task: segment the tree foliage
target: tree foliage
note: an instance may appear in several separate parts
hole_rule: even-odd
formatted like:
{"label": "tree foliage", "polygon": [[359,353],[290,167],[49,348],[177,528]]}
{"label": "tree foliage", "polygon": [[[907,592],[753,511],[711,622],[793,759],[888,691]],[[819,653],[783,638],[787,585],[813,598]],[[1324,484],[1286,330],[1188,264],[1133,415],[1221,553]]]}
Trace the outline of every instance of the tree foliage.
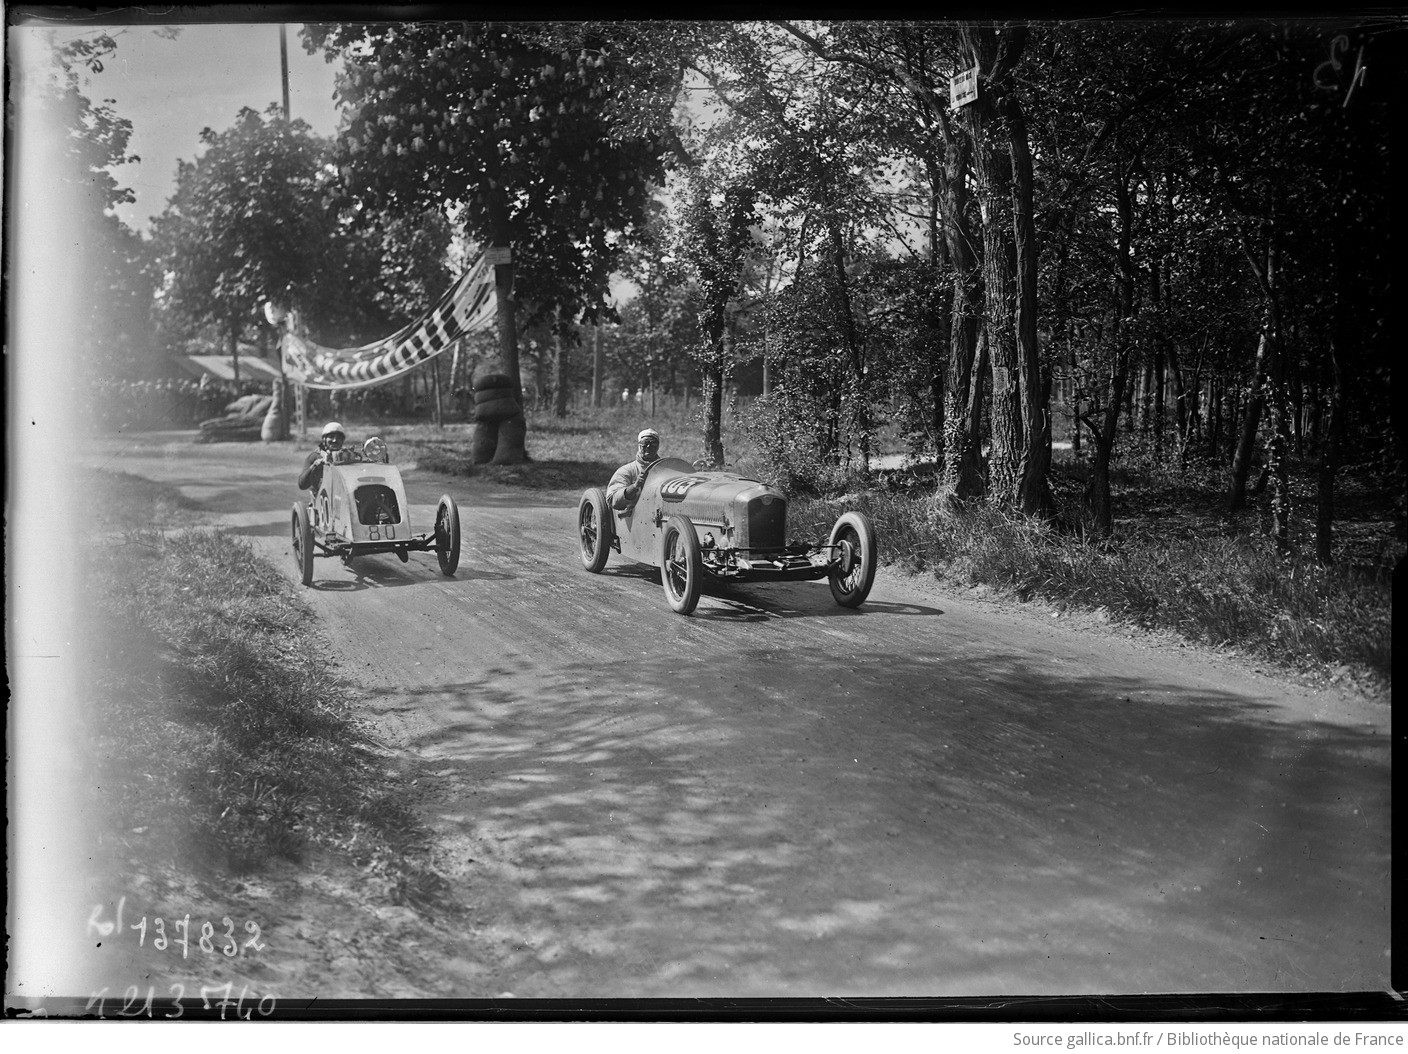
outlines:
{"label": "tree foliage", "polygon": [[336,90],[346,116],[336,153],[343,193],[355,200],[392,203],[416,209],[454,207],[467,233],[482,244],[512,247],[515,291],[533,317],[552,317],[558,310],[593,322],[604,309],[609,277],[623,242],[644,219],[652,179],[659,177],[659,143],[647,136],[622,135],[602,108],[618,88],[612,56],[599,39],[566,40],[512,24],[443,22],[396,25],[350,24],[311,26],[305,32],[307,46],[341,56],[345,65]]}
{"label": "tree foliage", "polygon": [[161,303],[170,328],[177,334],[214,326],[234,354],[249,332],[261,333],[263,304],[272,301],[296,309],[305,328],[323,344],[357,343],[385,335],[418,315],[448,284],[449,223],[436,211],[403,216],[370,207],[344,216],[322,207],[331,182],[332,142],[314,135],[304,121],[285,122],[276,106],[262,114],[245,107],[229,130],[203,130],[204,152],[195,160],[179,164],[175,193],[154,223],[154,238],[160,253]]}

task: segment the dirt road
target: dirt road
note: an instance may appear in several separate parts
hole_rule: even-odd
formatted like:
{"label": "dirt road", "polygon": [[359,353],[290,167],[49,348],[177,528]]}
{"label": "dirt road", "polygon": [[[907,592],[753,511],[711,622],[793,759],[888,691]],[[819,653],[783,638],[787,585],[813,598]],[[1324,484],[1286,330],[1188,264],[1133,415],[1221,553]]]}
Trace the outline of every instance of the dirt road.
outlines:
{"label": "dirt road", "polygon": [[[824,583],[758,586],[705,597],[690,619],[669,612],[655,572],[614,558],[600,577],[580,568],[573,531],[576,495],[519,490],[407,472],[414,518],[426,524],[442,490],[459,501],[466,540],[458,575],[442,578],[432,554],[317,563],[309,597],[396,765],[412,775],[459,913],[427,933],[391,939],[384,969],[351,956],[313,972],[281,971],[285,987],[316,986],[314,994],[581,997],[900,995],[1379,991],[1389,987],[1390,859],[1389,704],[1295,685],[1231,659],[1060,617],[1041,605],[999,606],[882,570],[870,600],[856,612],[835,606]],[[126,440],[94,461],[178,486],[234,532],[251,538],[293,578],[287,526],[301,452],[290,444],[198,446],[173,437]],[[312,941],[307,918],[282,930]]]}

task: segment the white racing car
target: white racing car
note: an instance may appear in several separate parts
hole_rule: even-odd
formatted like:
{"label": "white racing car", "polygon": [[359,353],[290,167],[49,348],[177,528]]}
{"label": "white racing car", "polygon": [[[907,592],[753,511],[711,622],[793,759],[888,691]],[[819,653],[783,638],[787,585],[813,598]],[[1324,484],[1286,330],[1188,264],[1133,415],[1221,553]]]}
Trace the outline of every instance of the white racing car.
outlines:
{"label": "white racing car", "polygon": [[399,469],[389,462],[386,444],[380,437],[369,438],[361,449],[348,448],[327,452],[320,484],[312,502],[296,501],[292,510],[292,550],[304,586],[313,582],[313,561],[315,557],[340,557],[346,565],[354,558],[393,552],[403,563],[408,561],[410,552],[435,551],[442,574],[452,576],[458,565],[461,540],[460,518],[455,500],[447,493],[440,497],[431,531],[419,534],[412,533],[405,490]]}

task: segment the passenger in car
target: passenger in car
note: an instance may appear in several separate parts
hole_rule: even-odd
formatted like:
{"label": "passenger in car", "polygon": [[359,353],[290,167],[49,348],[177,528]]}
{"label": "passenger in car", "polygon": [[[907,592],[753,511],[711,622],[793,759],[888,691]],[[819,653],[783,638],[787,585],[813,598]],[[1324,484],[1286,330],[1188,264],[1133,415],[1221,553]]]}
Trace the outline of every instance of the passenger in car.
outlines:
{"label": "passenger in car", "polygon": [[633,508],[640,496],[641,482],[648,467],[659,459],[660,434],[654,428],[645,428],[638,435],[636,459],[623,465],[613,474],[606,491],[607,502],[614,509],[625,512]]}

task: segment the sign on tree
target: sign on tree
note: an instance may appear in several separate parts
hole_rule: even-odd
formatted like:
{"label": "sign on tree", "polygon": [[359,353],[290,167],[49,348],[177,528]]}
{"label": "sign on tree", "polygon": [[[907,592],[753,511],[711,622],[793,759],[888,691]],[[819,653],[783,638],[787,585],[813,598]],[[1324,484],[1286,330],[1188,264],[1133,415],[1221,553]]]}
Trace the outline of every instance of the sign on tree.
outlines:
{"label": "sign on tree", "polygon": [[961,71],[952,75],[950,81],[950,90],[951,108],[955,109],[977,100],[978,94],[978,66],[969,69]]}

